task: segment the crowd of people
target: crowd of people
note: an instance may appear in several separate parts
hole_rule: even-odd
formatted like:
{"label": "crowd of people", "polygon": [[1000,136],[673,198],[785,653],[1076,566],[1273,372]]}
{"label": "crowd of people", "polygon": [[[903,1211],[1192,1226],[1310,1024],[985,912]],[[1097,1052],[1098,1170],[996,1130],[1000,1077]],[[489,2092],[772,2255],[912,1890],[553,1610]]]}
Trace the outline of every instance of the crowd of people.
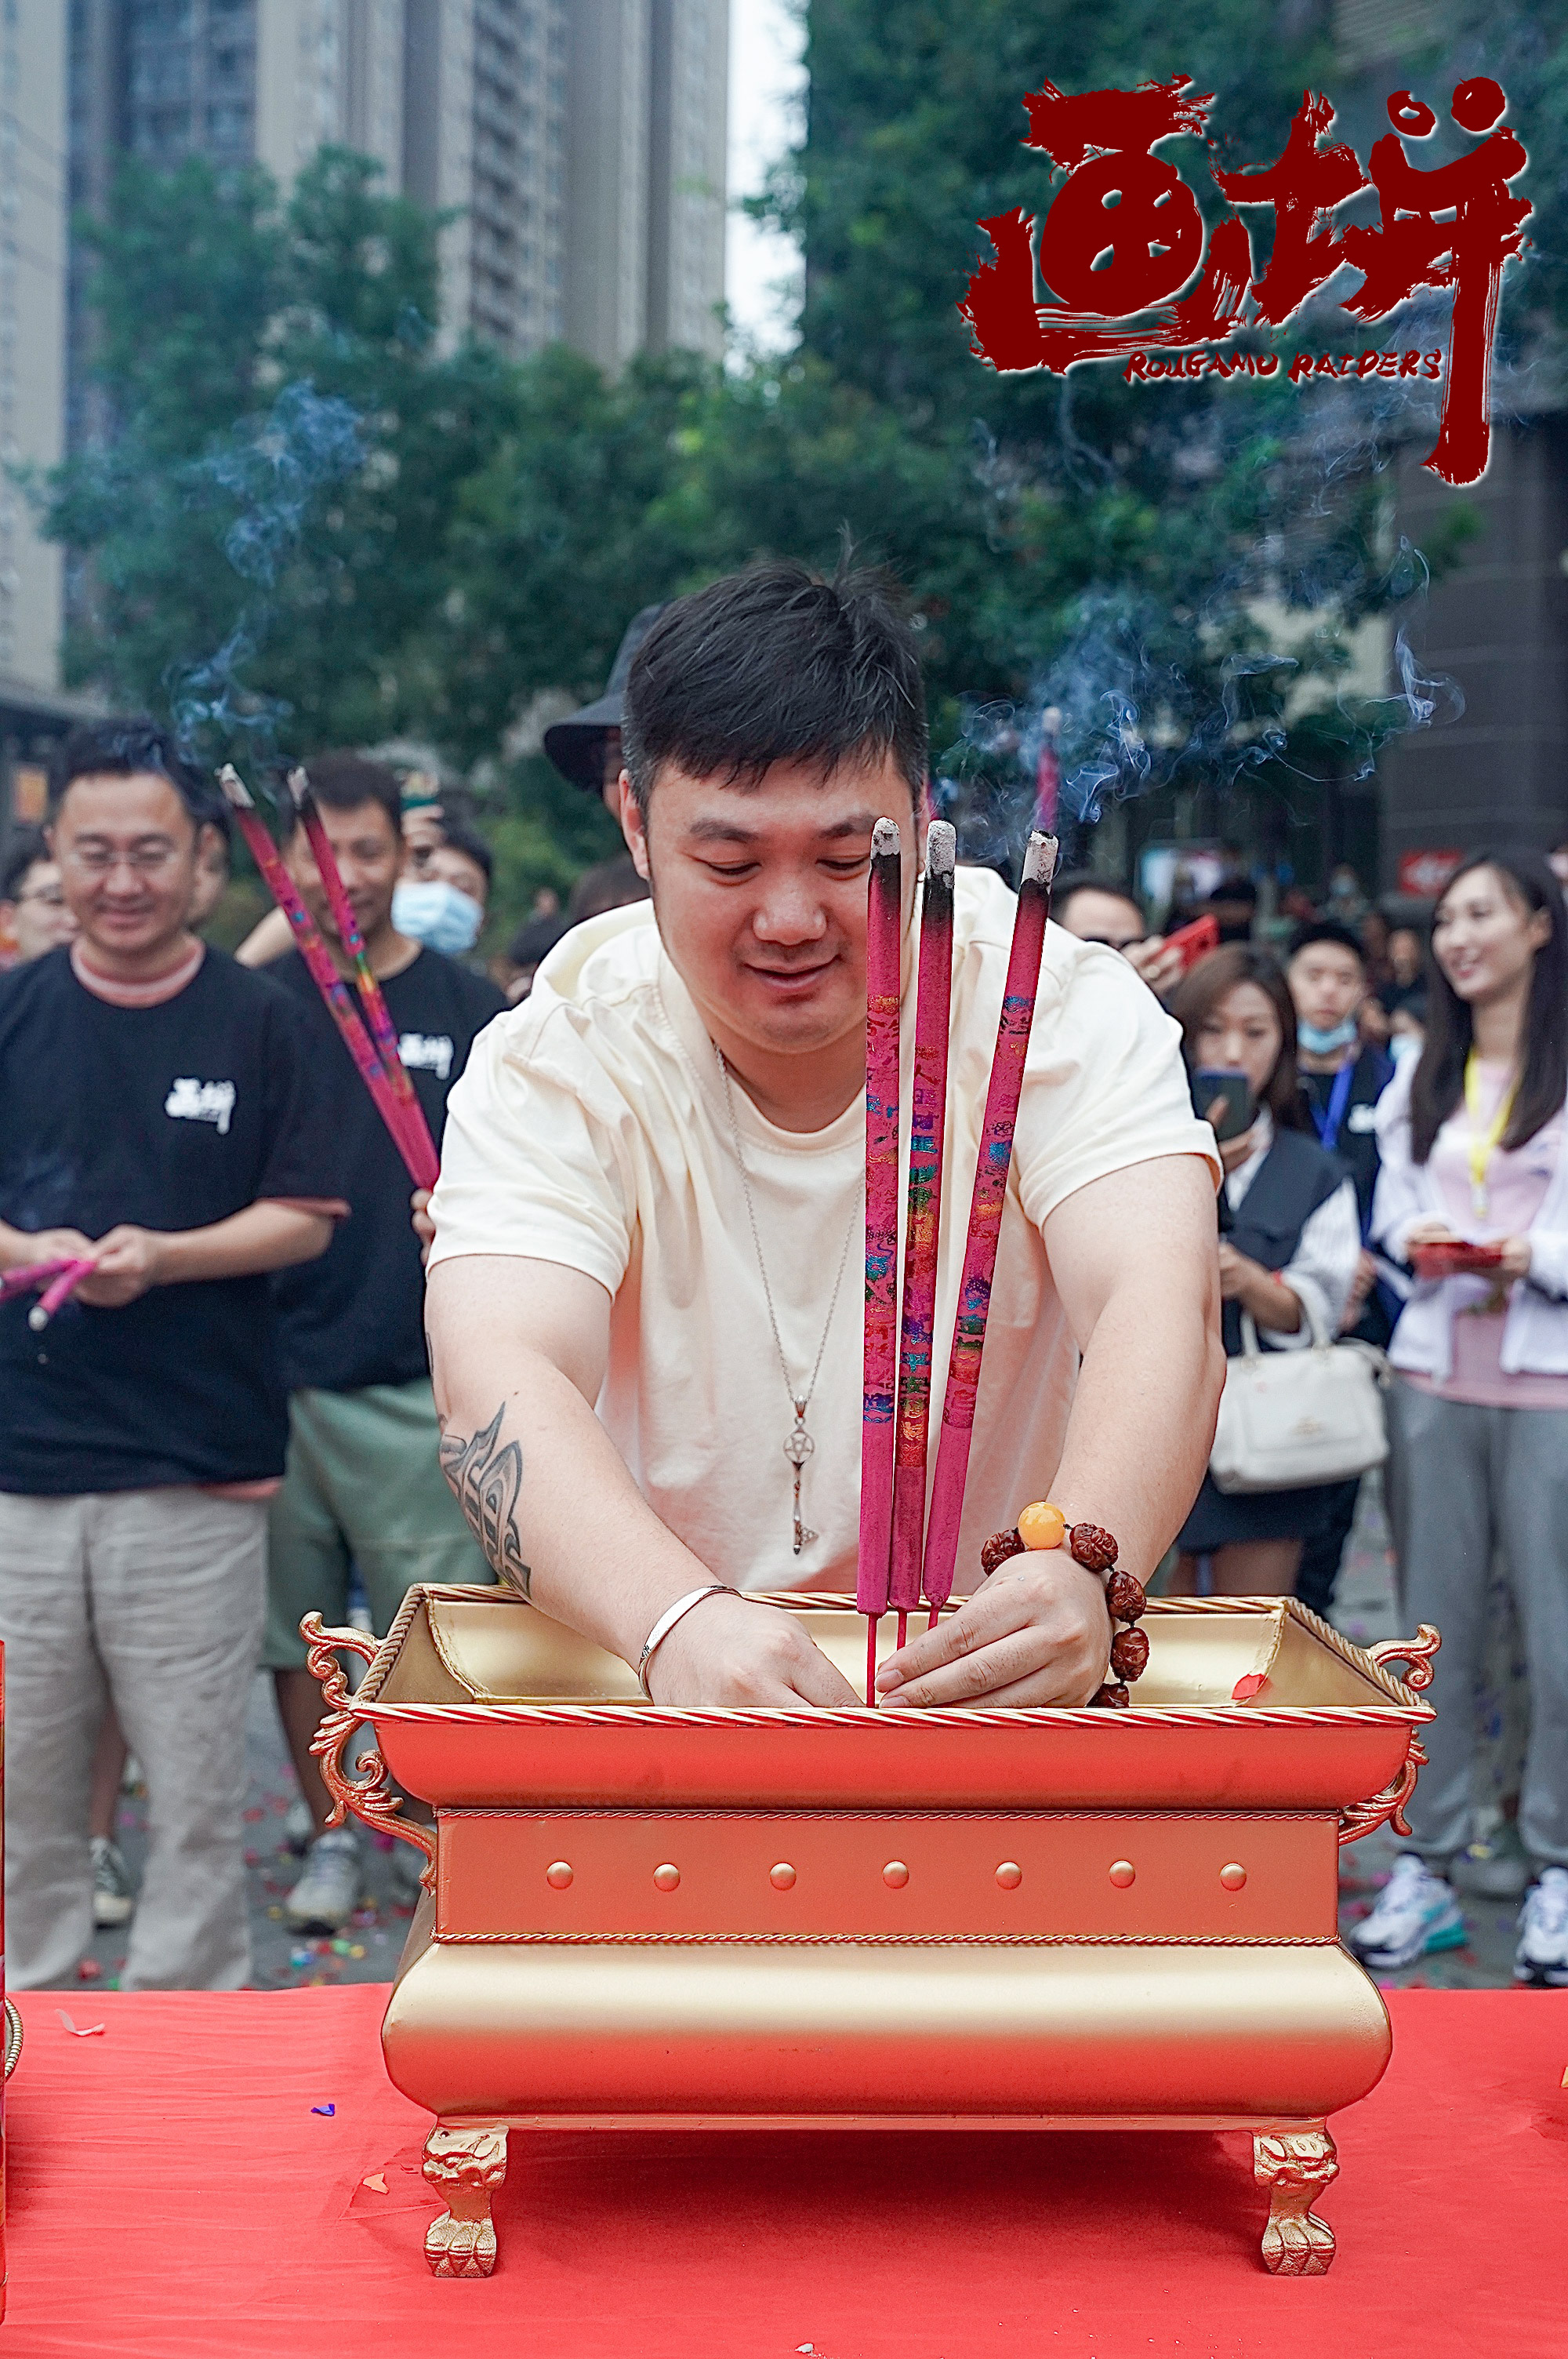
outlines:
{"label": "crowd of people", "polygon": [[[1179,974],[1136,899],[1100,876],[1065,877],[1054,907],[1067,929],[1122,950],[1179,1020],[1195,1097],[1213,1122],[1226,1171],[1218,1205],[1226,1353],[1242,1351],[1244,1318],[1264,1349],[1356,1339],[1387,1353],[1387,1500],[1403,1621],[1443,1632],[1430,1757],[1408,1811],[1413,1834],[1377,1906],[1348,1938],[1368,1965],[1392,1971],[1468,1939],[1454,1884],[1491,1898],[1530,1896],[1518,1953],[1520,1977],[1568,1982],[1568,1162],[1561,1150],[1568,1056],[1568,929],[1563,881],[1542,855],[1498,850],[1465,861],[1435,903],[1429,934],[1369,908],[1357,924],[1303,909],[1281,955],[1250,940],[1245,899],[1223,884],[1214,898],[1226,942]],[[1178,1541],[1177,1592],[1288,1593],[1327,1614],[1357,1509],[1361,1479],[1228,1495],[1208,1476]],[[1506,1815],[1478,1814],[1474,1777],[1488,1599],[1499,1554],[1514,1597],[1528,1677],[1528,1738]],[[1482,1246],[1488,1266],[1411,1266],[1421,1247]]]}
{"label": "crowd of people", "polygon": [[[291,1826],[302,1860],[285,1913],[300,1930],[340,1930],[362,1898],[357,1836],[335,1828],[311,1747],[321,1709],[298,1627],[308,1611],[341,1624],[353,1588],[384,1634],[411,1582],[494,1579],[439,1440],[425,1327],[430,1219],[288,932],[275,912],[228,959],[203,936],[229,878],[229,821],[211,780],[150,722],[80,729],[55,762],[47,830],[14,833],[0,877],[0,1274],[56,1256],[92,1262],[69,1307],[36,1333],[25,1295],[0,1304],[0,1636],[6,1646],[8,1972],[24,1989],[70,1978],[96,1923],[130,1923],[124,1986],[237,1988],[251,1973],[241,1849],[244,1713],[257,1665],[269,1669],[299,1789]],[[1368,1965],[1392,1971],[1465,1937],[1454,1881],[1522,1897],[1519,1978],[1568,1984],[1568,1165],[1561,1152],[1568,1059],[1568,927],[1562,886],[1539,856],[1496,851],[1464,864],[1421,929],[1339,897],[1271,944],[1239,873],[1162,934],[1119,879],[1087,872],[1059,880],[1054,917],[1097,957],[1064,970],[1085,1010],[1087,974],[1146,1061],[1123,1076],[1128,1145],[1041,1218],[1028,1285],[1043,1303],[1098,1250],[1073,1205],[1127,1181],[1141,1157],[1213,1160],[1226,1356],[1364,1346],[1389,1360],[1387,1495],[1405,1620],[1442,1628],[1437,1723],[1392,1879],[1353,1941]],[[814,1263],[825,1231],[801,1187],[859,1184],[853,1123],[731,1085],[723,991],[707,1009],[684,967],[691,1038],[600,990],[592,956],[610,942],[646,963],[654,929],[588,924],[648,895],[647,799],[665,725],[676,765],[702,745],[700,636],[740,629],[747,594],[722,584],[711,608],[638,616],[604,697],[547,734],[549,757],[623,818],[633,850],[580,878],[566,911],[543,895],[496,969],[475,962],[492,867],[482,832],[429,780],[356,752],[324,752],[304,767],[419,1104],[438,1147],[459,1081],[465,1164],[443,1181],[447,1299],[486,1187],[524,1234],[585,1235],[527,1263],[561,1263],[560,1330],[602,1335],[613,1427],[611,1243],[627,1224],[626,1178],[547,1058],[534,1073],[523,1031],[475,1043],[545,967],[598,1070],[634,1105],[656,1050],[676,1178],[736,1160],[757,1258],[715,1194],[712,1236],[643,1238],[637,1281],[687,1307],[708,1290],[700,1263],[737,1256],[729,1299],[766,1310],[798,1419],[762,1235]],[[1177,1593],[1291,1593],[1326,1614],[1357,1512],[1360,1475],[1237,1491],[1195,1468],[1164,1580]],[[1528,1653],[1530,1722],[1514,1820],[1478,1827],[1472,1777],[1488,1582],[1501,1552]],[[976,976],[1005,956],[1009,901],[993,878],[962,869],[957,1025],[983,1025]],[[282,847],[289,874],[351,989],[354,980],[305,830],[295,820]],[[149,1845],[138,1892],[114,1839],[127,1748],[149,1794]],[[1000,1344],[1057,1414],[1068,1322]],[[774,1374],[726,1310],[712,1352],[740,1353],[725,1399],[773,1398]],[[690,1375],[673,1359],[633,1418],[646,1457]],[[515,1143],[533,1122],[548,1198],[518,1213]],[[1108,1118],[1086,1060],[1072,1103],[1086,1136]],[[628,675],[645,641],[641,736],[622,742]],[[1167,1105],[1161,1073],[1178,1028],[1191,1100]],[[768,688],[782,713],[812,673],[807,647]],[[705,1040],[719,1054],[712,1103],[685,1078]],[[697,1461],[684,1408],[665,1440],[689,1476]],[[773,621],[797,634],[804,592],[786,582]],[[1052,1194],[1044,1148],[1036,1183],[1021,1131],[1022,1189]],[[924,1658],[884,1701],[922,1701]],[[736,1535],[714,1526],[701,1560],[723,1563]],[[557,1364],[591,1408],[569,1336]],[[896,767],[920,766],[925,744],[895,735]],[[894,632],[871,605],[856,628]]]}

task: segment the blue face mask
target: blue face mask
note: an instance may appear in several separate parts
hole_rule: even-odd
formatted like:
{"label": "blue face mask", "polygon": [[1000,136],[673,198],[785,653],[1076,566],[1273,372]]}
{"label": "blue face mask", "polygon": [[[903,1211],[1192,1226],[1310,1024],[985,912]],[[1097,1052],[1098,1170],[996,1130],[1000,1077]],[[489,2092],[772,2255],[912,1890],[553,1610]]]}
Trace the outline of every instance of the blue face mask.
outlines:
{"label": "blue face mask", "polygon": [[440,881],[400,882],[395,888],[391,915],[394,929],[445,955],[459,956],[471,949],[481,931],[484,915],[478,903],[451,884]]}
{"label": "blue face mask", "polygon": [[1334,1054],[1350,1046],[1357,1040],[1358,1027],[1355,1017],[1351,1016],[1332,1029],[1321,1029],[1298,1019],[1298,1047],[1312,1056],[1325,1056]]}

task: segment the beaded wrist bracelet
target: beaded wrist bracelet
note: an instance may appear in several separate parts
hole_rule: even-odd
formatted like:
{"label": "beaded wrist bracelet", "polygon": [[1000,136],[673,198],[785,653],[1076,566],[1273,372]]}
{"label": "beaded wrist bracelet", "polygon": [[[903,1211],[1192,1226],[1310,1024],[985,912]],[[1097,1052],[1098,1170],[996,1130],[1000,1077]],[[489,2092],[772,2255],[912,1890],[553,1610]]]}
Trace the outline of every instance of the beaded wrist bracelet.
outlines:
{"label": "beaded wrist bracelet", "polygon": [[1065,1545],[1077,1564],[1105,1579],[1107,1603],[1115,1625],[1108,1664],[1114,1679],[1101,1686],[1090,1701],[1095,1706],[1122,1710],[1130,1705],[1129,1684],[1141,1676],[1150,1657],[1148,1635],[1135,1625],[1146,1610],[1147,1597],[1141,1581],[1117,1565],[1118,1545],[1113,1536],[1102,1527],[1085,1523],[1068,1526],[1060,1510],[1048,1503],[1037,1503],[1023,1511],[1015,1528],[992,1535],[980,1549],[981,1570],[987,1577],[1016,1554]]}

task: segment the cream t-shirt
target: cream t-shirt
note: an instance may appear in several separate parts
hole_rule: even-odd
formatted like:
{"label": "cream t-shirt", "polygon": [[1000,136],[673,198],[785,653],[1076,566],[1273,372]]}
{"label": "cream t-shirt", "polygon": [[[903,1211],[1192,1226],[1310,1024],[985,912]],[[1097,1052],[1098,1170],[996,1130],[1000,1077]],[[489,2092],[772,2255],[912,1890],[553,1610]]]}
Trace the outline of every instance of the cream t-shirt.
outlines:
{"label": "cream t-shirt", "polygon": [[[805,1136],[775,1128],[736,1086],[733,1101],[790,1386],[776,1353],[716,1052],[689,995],[664,951],[647,903],[575,927],[546,959],[528,1000],[481,1032],[449,1104],[430,1264],[471,1255],[530,1256],[588,1273],[612,1296],[610,1364],[597,1411],[650,1506],[715,1575],[743,1588],[853,1588],[858,1530],[862,1363],[864,1097],[824,1130]],[[1040,1230],[1054,1206],[1093,1180],[1156,1157],[1198,1154],[1219,1170],[1211,1131],[1193,1116],[1174,1024],[1119,955],[1048,928],[989,1315],[958,1557],[957,1589],[978,1585],[979,1543],[1052,1487],[1078,1360],[1054,1284]],[[930,1461],[933,1464],[977,1151],[1008,956],[1014,897],[991,873],[960,868],[957,879],[951,1042]],[[816,1444],[802,1483],[802,1518],[819,1537],[794,1556],[791,1389],[804,1389],[826,1327],[827,1339],[806,1424]],[[906,1157],[915,990],[912,973],[903,1006],[903,1148]]]}

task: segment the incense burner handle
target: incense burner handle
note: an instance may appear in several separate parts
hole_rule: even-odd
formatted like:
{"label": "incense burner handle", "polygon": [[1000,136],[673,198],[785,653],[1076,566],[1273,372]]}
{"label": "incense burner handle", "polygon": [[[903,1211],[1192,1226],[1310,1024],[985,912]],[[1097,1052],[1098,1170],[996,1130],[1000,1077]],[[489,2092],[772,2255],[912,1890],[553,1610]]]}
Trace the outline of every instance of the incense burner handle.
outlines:
{"label": "incense burner handle", "polygon": [[[1340,1811],[1338,1843],[1343,1847],[1389,1822],[1398,1835],[1408,1836],[1411,1832],[1403,1810],[1413,1790],[1419,1770],[1426,1763],[1427,1756],[1412,1726],[1405,1760],[1387,1788],[1369,1799],[1348,1806]],[[1402,1659],[1408,1666],[1403,1684],[1420,1694],[1432,1685],[1434,1675],[1432,1659],[1441,1646],[1440,1635],[1434,1626],[1422,1624],[1414,1639],[1389,1639],[1365,1649],[1380,1669]]]}
{"label": "incense burner handle", "polygon": [[339,1651],[351,1652],[369,1663],[379,1650],[379,1642],[356,1628],[328,1629],[318,1612],[305,1615],[299,1627],[308,1646],[308,1667],[321,1685],[326,1711],[310,1746],[333,1802],[328,1826],[341,1826],[350,1810],[374,1832],[399,1837],[419,1850],[426,1864],[419,1882],[427,1892],[434,1887],[435,1843],[430,1830],[402,1816],[403,1797],[390,1791],[386,1766],[378,1749],[359,1756],[362,1776],[351,1777],[343,1766],[343,1751],[361,1717],[349,1693]]}
{"label": "incense burner handle", "polygon": [[1365,1650],[1379,1669],[1390,1669],[1393,1663],[1402,1660],[1408,1665],[1402,1682],[1414,1692],[1422,1692],[1433,1684],[1434,1674],[1433,1658],[1442,1645],[1440,1635],[1435,1626],[1422,1624],[1413,1640],[1390,1639],[1375,1643]]}

